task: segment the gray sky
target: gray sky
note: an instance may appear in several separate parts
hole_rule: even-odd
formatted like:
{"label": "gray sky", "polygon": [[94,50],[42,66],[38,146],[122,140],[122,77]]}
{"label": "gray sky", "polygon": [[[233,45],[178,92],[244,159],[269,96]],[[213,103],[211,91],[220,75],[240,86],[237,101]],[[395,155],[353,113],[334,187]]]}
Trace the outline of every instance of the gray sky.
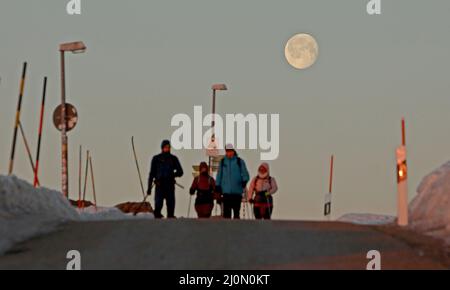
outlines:
{"label": "gray sky", "polygon": [[[382,16],[368,16],[365,11],[366,1],[299,1],[237,0],[225,1],[190,0],[126,1],[110,0],[82,1],[82,16],[69,16],[64,12],[67,1],[53,0],[28,1],[22,0],[1,0],[0,8],[0,172],[7,172],[13,125],[22,62],[27,60],[29,64],[22,119],[34,153],[42,79],[46,74],[49,78],[47,111],[42,152],[41,182],[51,188],[60,188],[60,138],[51,121],[52,113],[60,99],[58,43],[82,39],[89,46],[86,55],[67,55],[67,100],[76,105],[80,113],[80,124],[69,134],[71,196],[78,194],[77,177],[78,146],[82,144],[93,152],[99,204],[110,205],[129,200],[139,200],[141,196],[130,144],[130,137],[134,134],[146,180],[150,155],[158,153],[161,140],[171,136],[170,120],[175,113],[193,114],[193,105],[203,105],[206,112],[210,109],[212,83],[225,82],[231,90],[218,96],[218,113],[280,113],[280,158],[270,163],[280,186],[274,214],[277,218],[320,219],[328,180],[328,160],[331,153],[336,154],[336,163],[333,217],[349,212],[365,212],[395,214],[396,188],[394,151],[400,140],[400,118],[407,118],[410,174],[410,199],[423,176],[450,158],[449,109],[450,41],[448,37],[450,2],[408,0],[382,1]],[[299,32],[312,33],[320,46],[319,60],[309,70],[299,71],[287,65],[284,56],[284,45],[290,37]],[[204,158],[202,151],[177,151],[187,175],[179,182],[188,187],[191,181],[190,167]],[[15,171],[18,176],[33,180],[22,142],[19,141]],[[253,176],[259,163],[259,151],[247,151],[240,154],[248,163]],[[188,194],[178,190],[176,215],[186,215]]]}

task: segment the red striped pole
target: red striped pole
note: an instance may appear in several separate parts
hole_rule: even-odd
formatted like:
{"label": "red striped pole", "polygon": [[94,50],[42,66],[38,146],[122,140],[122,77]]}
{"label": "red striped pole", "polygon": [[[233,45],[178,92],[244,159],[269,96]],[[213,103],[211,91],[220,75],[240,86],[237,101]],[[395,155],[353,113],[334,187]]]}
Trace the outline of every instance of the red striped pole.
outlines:
{"label": "red striped pole", "polygon": [[23,93],[25,84],[25,80],[27,67],[27,62],[24,62],[23,65],[22,75],[20,83],[19,97],[18,102],[16,113],[12,144],[11,151],[10,161],[9,166],[9,175],[13,174],[14,161],[17,138],[17,135],[20,123],[21,106],[22,106]]}
{"label": "red striped pole", "polygon": [[42,136],[45,106],[46,93],[47,83],[47,77],[44,77],[43,86],[42,101],[41,105],[40,120],[38,131],[38,137],[37,150],[35,166],[34,179],[34,187],[37,187],[39,182],[38,179],[39,172],[40,152]]}
{"label": "red striped pole", "polygon": [[[27,153],[30,163],[33,173],[35,172],[35,166],[33,160],[33,159],[29,145],[29,144],[25,135],[25,133],[21,122],[19,122],[19,126],[20,132],[23,138],[23,140]],[[37,180],[37,184],[39,185],[39,180]]]}

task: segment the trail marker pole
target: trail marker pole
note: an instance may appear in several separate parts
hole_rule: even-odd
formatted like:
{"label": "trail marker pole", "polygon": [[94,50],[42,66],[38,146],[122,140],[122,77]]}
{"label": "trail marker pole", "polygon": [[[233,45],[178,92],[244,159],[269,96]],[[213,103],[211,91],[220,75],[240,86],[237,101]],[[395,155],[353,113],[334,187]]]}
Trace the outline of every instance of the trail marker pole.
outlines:
{"label": "trail marker pole", "polygon": [[406,119],[402,118],[402,145],[398,147],[396,151],[397,167],[397,213],[398,217],[397,222],[399,226],[408,226],[408,186],[407,182],[408,174],[407,162],[406,139],[406,129],[405,120]]}
{"label": "trail marker pole", "polygon": [[[19,126],[20,132],[23,138],[24,143],[27,153],[30,163],[33,173],[35,172],[35,165],[33,161],[33,159],[29,145],[29,144],[25,135],[25,133],[21,122],[19,122]],[[39,180],[37,180],[37,185],[41,185],[39,183]]]}
{"label": "trail marker pole", "polygon": [[13,134],[13,139],[11,149],[9,168],[8,174],[11,175],[13,174],[14,162],[16,145],[17,139],[17,135],[20,123],[20,118],[22,102],[25,83],[26,74],[27,66],[27,62],[24,62],[23,65],[22,75],[20,83],[19,96],[17,108],[16,113],[14,129]]}
{"label": "trail marker pole", "polygon": [[47,81],[47,77],[44,77],[43,86],[42,101],[41,105],[40,120],[38,131],[38,138],[37,149],[35,166],[34,179],[34,187],[37,187],[39,183],[38,177],[39,173],[40,151],[42,137],[43,127],[44,117],[45,105],[46,95]]}

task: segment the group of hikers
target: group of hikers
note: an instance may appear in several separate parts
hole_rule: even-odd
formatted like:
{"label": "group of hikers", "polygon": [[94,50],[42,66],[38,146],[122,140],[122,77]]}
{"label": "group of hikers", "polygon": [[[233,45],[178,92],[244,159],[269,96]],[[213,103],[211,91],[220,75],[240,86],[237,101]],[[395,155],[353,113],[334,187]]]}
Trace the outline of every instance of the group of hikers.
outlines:
{"label": "group of hikers", "polygon": [[[211,218],[214,207],[214,202],[221,206],[223,219],[240,219],[241,202],[250,202],[253,206],[253,211],[255,219],[271,219],[274,206],[272,195],[276,193],[278,188],[275,178],[270,175],[269,164],[263,163],[259,166],[257,175],[250,181],[249,173],[244,160],[240,158],[232,144],[226,144],[225,149],[226,154],[219,164],[216,180],[211,176],[209,165],[205,162],[201,162],[199,166],[199,174],[193,181],[189,191],[190,195],[196,195],[195,208],[199,218]],[[175,194],[176,178],[183,177],[183,170],[179,160],[175,155],[171,154],[171,145],[169,140],[164,140],[161,145],[161,153],[152,157],[147,194],[151,195],[153,185],[155,189],[155,205],[154,212],[155,218],[164,218],[161,212],[165,199],[167,210],[167,218],[175,218]]]}

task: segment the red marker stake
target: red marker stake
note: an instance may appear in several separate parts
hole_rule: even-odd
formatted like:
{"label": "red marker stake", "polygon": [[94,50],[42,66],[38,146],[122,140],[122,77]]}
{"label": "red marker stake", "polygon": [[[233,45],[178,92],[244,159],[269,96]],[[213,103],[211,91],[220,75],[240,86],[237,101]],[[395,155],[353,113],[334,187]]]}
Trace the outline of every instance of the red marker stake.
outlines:
{"label": "red marker stake", "polygon": [[[23,140],[27,153],[30,163],[33,173],[35,172],[35,166],[33,160],[33,159],[29,145],[29,144],[25,135],[25,133],[21,122],[19,122],[19,126],[20,132],[23,138]],[[37,180],[37,185],[41,185],[39,183],[39,180]]]}
{"label": "red marker stake", "polygon": [[37,150],[35,166],[34,179],[34,187],[37,187],[39,183],[38,179],[39,171],[40,152],[42,136],[43,126],[44,117],[45,105],[46,94],[47,82],[47,77],[45,77],[43,83],[43,90],[41,108],[40,117],[40,121],[38,131],[38,137]]}

